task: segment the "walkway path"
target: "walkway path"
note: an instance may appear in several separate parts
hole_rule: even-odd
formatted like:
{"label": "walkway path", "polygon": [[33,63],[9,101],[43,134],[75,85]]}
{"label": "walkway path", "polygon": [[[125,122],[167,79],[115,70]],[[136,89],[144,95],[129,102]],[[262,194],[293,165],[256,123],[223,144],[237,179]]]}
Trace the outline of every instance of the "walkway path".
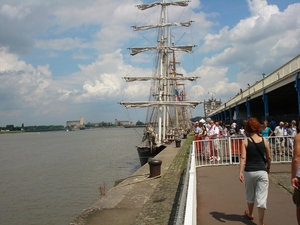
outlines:
{"label": "walkway path", "polygon": [[[255,205],[254,217],[255,217],[253,221],[246,219],[243,214],[247,206],[245,198],[245,193],[244,184],[240,183],[238,177],[239,165],[233,165],[231,166],[215,166],[197,168],[197,225],[238,224],[243,224],[252,225],[257,224],[258,220],[257,221],[258,216],[256,207]],[[290,184],[290,163],[286,164],[272,164],[271,171],[269,176],[270,180],[268,202],[264,221],[266,225],[292,225],[297,224],[295,210],[295,206],[292,201],[291,194],[292,188]]]}

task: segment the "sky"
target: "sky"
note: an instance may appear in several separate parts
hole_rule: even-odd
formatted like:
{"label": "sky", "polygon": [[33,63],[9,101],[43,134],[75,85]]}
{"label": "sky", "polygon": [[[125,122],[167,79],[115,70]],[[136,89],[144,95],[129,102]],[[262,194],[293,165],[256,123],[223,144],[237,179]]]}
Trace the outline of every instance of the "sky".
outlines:
{"label": "sky", "polygon": [[[155,23],[156,14],[153,10],[139,11],[135,5],[153,2],[148,0],[84,0],[53,0],[49,1],[37,0],[0,0],[0,127],[11,124],[15,126],[48,125],[65,125],[68,120],[77,120],[83,115],[85,123],[112,122],[116,119],[121,120],[144,121],[146,116],[145,109],[126,109],[117,102],[126,101],[146,100],[149,93],[149,82],[126,83],[122,76],[151,76],[153,53],[144,53],[131,57],[128,47],[138,47],[152,38],[154,31],[142,32],[134,32],[131,26]],[[186,83],[187,99],[193,101],[203,101],[213,97],[224,103],[242,89],[262,78],[262,73],[269,74],[293,58],[300,54],[300,4],[298,0],[192,0],[187,8],[178,7],[170,9],[169,18],[173,21],[182,21],[191,20],[195,21],[190,28],[175,31],[174,38],[176,42],[184,41],[197,46],[192,54],[178,55],[179,59],[182,64],[181,72],[187,76],[201,76],[197,81]],[[204,115],[202,104],[192,110],[192,117]]]}

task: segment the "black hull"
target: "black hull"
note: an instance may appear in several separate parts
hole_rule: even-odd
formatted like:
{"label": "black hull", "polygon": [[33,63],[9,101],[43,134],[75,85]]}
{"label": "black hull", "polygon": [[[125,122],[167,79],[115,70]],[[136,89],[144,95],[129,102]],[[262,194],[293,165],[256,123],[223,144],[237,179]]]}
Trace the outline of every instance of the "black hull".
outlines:
{"label": "black hull", "polygon": [[154,157],[158,154],[164,149],[167,147],[163,145],[161,145],[161,146],[153,148],[154,149],[148,148],[143,148],[137,147],[137,149],[140,161],[141,166],[142,166],[148,162],[149,158],[153,158]]}

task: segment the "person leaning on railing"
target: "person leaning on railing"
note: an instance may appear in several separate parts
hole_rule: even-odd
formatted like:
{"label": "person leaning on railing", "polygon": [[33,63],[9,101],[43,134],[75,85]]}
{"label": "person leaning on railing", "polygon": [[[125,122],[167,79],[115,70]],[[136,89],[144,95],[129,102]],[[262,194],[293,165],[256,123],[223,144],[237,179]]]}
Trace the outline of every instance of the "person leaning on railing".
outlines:
{"label": "person leaning on railing", "polygon": [[[268,122],[266,119],[263,123],[263,124],[262,128],[260,132],[262,136],[262,137],[266,138],[270,138],[273,134],[273,133],[272,129],[268,126]],[[270,140],[269,141],[270,143]]]}
{"label": "person leaning on railing", "polygon": [[247,206],[248,209],[243,212],[248,219],[253,220],[254,218],[253,213],[254,203],[255,197],[256,199],[259,219],[259,225],[263,225],[264,215],[265,212],[267,199],[269,182],[268,175],[270,171],[271,161],[270,153],[270,149],[268,141],[260,136],[261,124],[254,118],[250,118],[245,124],[245,131],[248,137],[243,140],[241,156],[240,160],[239,179],[242,183],[245,183]]}

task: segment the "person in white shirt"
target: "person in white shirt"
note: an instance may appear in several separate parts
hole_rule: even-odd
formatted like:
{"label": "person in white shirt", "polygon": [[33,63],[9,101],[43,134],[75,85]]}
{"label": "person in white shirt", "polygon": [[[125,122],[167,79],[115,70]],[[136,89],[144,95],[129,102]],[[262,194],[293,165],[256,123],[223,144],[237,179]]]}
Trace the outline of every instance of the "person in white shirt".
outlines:
{"label": "person in white shirt", "polygon": [[245,131],[243,127],[244,126],[242,126],[239,131],[240,136],[245,136]]}
{"label": "person in white shirt", "polygon": [[289,153],[289,155],[292,155],[293,148],[294,142],[294,137],[295,137],[297,133],[296,122],[295,120],[292,120],[290,126],[287,131],[287,137],[288,135],[287,141],[287,145]]}
{"label": "person in white shirt", "polygon": [[284,137],[283,139],[284,133],[284,122],[281,121],[277,127],[275,128],[274,133],[276,137],[276,141],[277,145],[280,149],[280,156],[283,156],[284,148]]}
{"label": "person in white shirt", "polygon": [[214,153],[212,157],[211,161],[218,161],[220,160],[219,153],[220,147],[220,143],[218,139],[220,134],[218,126],[216,126],[213,120],[211,120],[209,126],[210,124],[210,128],[208,130],[208,135],[207,135],[210,139],[214,139],[213,141],[213,145]]}

